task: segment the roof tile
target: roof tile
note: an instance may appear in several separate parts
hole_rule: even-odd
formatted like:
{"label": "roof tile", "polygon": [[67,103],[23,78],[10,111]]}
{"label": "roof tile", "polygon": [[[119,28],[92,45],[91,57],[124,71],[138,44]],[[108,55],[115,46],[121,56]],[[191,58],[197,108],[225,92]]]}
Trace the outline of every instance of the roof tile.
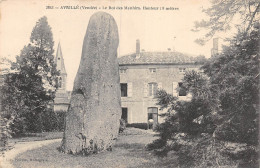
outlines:
{"label": "roof tile", "polygon": [[120,57],[119,58],[119,63],[120,65],[139,64],[189,64],[196,63],[196,58],[190,55],[185,54],[178,52],[141,52],[140,54],[140,58],[136,58],[136,54],[135,53]]}

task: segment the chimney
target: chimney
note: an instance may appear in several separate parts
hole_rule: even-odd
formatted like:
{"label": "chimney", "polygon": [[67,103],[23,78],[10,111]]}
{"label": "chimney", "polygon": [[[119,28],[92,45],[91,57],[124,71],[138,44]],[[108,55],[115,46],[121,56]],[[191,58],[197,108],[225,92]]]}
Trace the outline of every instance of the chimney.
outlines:
{"label": "chimney", "polygon": [[211,56],[213,57],[217,55],[218,53],[218,38],[214,38],[213,41],[213,47],[211,51]]}
{"label": "chimney", "polygon": [[138,38],[136,41],[136,58],[140,58],[140,42]]}

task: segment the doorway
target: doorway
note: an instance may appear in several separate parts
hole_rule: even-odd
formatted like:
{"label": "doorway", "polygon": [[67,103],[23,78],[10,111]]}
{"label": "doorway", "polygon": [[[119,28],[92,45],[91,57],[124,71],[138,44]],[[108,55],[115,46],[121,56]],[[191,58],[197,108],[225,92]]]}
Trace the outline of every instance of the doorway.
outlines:
{"label": "doorway", "polygon": [[127,83],[120,83],[121,93],[121,97],[127,97]]}
{"label": "doorway", "polygon": [[156,107],[149,107],[148,110],[148,129],[153,129],[153,131],[158,123],[158,108]]}
{"label": "doorway", "polygon": [[126,108],[122,108],[122,112],[121,119],[124,119],[127,124],[128,122],[128,109]]}

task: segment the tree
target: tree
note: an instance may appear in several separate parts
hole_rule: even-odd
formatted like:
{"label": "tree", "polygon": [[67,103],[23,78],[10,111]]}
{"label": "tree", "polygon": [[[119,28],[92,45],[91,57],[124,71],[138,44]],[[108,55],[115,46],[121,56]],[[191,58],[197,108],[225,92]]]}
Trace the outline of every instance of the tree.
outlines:
{"label": "tree", "polygon": [[54,54],[53,46],[54,44],[51,29],[47,22],[47,18],[45,16],[39,19],[32,31],[29,44],[22,49],[20,56],[17,56],[16,61],[11,67],[17,71],[16,73],[11,73],[6,76],[5,83],[3,87],[3,93],[4,97],[3,102],[3,107],[5,111],[8,111],[9,119],[12,115],[14,122],[14,130],[17,129],[16,133],[27,131],[34,132],[38,132],[44,130],[43,123],[44,123],[43,119],[44,117],[50,109],[50,105],[54,99],[57,86],[57,78],[58,72],[55,66],[53,52]]}
{"label": "tree", "polygon": [[[209,167],[208,163],[213,164],[219,164],[220,158],[223,166],[238,164],[242,167],[258,167],[257,159],[258,159],[257,147],[258,143],[259,105],[259,51],[260,29],[260,25],[254,25],[249,35],[245,37],[242,33],[233,38],[241,40],[230,46],[226,46],[223,52],[217,57],[212,58],[204,64],[202,68],[207,76],[194,71],[187,72],[183,79],[183,84],[186,88],[193,95],[191,102],[181,102],[172,96],[161,90],[158,96],[158,104],[163,108],[169,108],[166,117],[165,122],[159,125],[158,129],[160,138],[148,146],[151,149],[159,150],[159,154],[168,152],[171,150],[176,150],[179,157],[180,165],[190,166],[203,165]],[[233,145],[236,149],[229,149],[223,142],[233,143]],[[229,156],[234,163],[227,163],[227,156]],[[245,148],[240,146],[246,144]],[[206,153],[207,157],[202,155]],[[189,164],[186,160],[190,160]]]}
{"label": "tree", "polygon": [[196,21],[195,24],[193,31],[199,31],[203,29],[207,29],[208,31],[204,37],[196,40],[195,42],[200,43],[198,44],[204,45],[206,41],[207,41],[212,38],[215,34],[215,33],[228,30],[234,25],[241,30],[244,34],[244,35],[248,35],[248,34],[252,28],[253,25],[260,19],[259,14],[260,2],[257,0],[212,0],[212,5],[209,9],[205,9],[202,11],[208,15],[210,20],[206,20]]}
{"label": "tree", "polygon": [[[227,40],[231,41],[230,46],[226,46],[218,58],[213,58],[202,68],[210,78],[210,90],[215,96],[215,100],[219,101],[219,103],[215,103],[219,108],[214,110],[218,112],[217,114],[226,121],[220,125],[217,130],[221,131],[220,126],[229,125],[227,123],[234,121],[234,127],[228,127],[233,129],[229,134],[233,131],[232,136],[225,136],[230,140],[250,143],[249,142],[250,137],[254,136],[251,143],[257,143],[256,138],[256,134],[247,132],[250,129],[256,131],[255,129],[257,124],[256,120],[256,108],[259,101],[258,89],[258,78],[259,62],[258,58],[259,46],[259,14],[260,2],[256,0],[238,0],[234,1],[230,0],[213,0],[210,8],[203,10],[209,17],[208,21],[203,20],[199,22],[195,22],[195,30],[197,31],[207,27],[208,33],[202,38],[195,41],[199,43],[203,44],[218,32],[225,31],[231,28],[233,23],[238,28],[238,32],[235,37]],[[243,119],[243,118],[248,116],[247,125]],[[235,129],[237,133],[233,134]],[[221,138],[225,137],[223,134]]]}
{"label": "tree", "polygon": [[[189,101],[184,101],[178,100],[178,98],[168,94],[163,90],[158,91],[158,105],[163,109],[167,108],[167,112],[164,114],[165,118],[165,122],[161,123],[156,129],[159,133],[159,138],[152,143],[148,145],[148,149],[155,150],[156,154],[163,156],[167,155],[168,152],[173,150],[178,157],[178,166],[183,167],[196,167],[196,162],[198,163],[201,161],[202,155],[198,155],[198,153],[203,153],[207,147],[210,135],[214,132],[215,126],[213,122],[213,118],[211,116],[211,104],[213,95],[210,94],[208,78],[200,73],[193,70],[194,71],[187,71],[184,76],[182,82],[187,91],[192,94],[192,99]],[[203,147],[198,148],[197,144],[203,145]],[[204,140],[208,142],[205,144]]]}
{"label": "tree", "polygon": [[243,37],[243,34],[239,34],[234,39],[241,39],[237,44],[225,48],[222,54],[218,57],[212,59],[202,67],[207,75],[210,76],[210,81],[211,85],[216,87],[210,89],[218,93],[214,96],[219,100],[220,109],[218,113],[223,116],[223,122],[218,127],[217,131],[220,137],[219,138],[231,141],[257,145],[258,141],[257,135],[258,135],[258,117],[259,90],[259,42],[260,38],[259,25],[255,25],[248,37]]}
{"label": "tree", "polygon": [[[236,14],[242,18],[244,28],[240,27],[239,31],[235,37],[231,39],[230,45],[224,47],[224,51],[204,64],[202,68],[207,77],[194,72],[190,72],[186,73],[183,80],[183,84],[193,96],[191,101],[182,103],[173,99],[172,96],[161,94],[158,101],[162,108],[169,108],[165,121],[158,128],[160,138],[148,146],[152,149],[156,149],[159,153],[171,150],[177,151],[180,166],[189,167],[210,167],[215,165],[222,166],[258,167],[258,153],[257,149],[258,145],[259,105],[259,57],[260,25],[257,21],[260,3],[259,1],[248,1],[214,0],[212,7],[204,11],[210,16],[210,20],[195,23],[195,28],[208,28],[209,32],[205,37],[196,41],[202,44],[210,38],[217,32],[226,30],[230,28],[231,20],[234,19]],[[231,143],[233,147],[231,150],[226,144],[226,142]],[[234,162],[227,163],[228,158]]]}

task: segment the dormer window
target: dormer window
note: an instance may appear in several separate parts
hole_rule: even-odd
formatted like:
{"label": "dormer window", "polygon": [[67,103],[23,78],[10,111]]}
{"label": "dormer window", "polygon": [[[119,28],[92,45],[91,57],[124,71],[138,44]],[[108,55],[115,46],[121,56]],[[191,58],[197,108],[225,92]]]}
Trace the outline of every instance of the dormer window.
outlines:
{"label": "dormer window", "polygon": [[123,74],[127,73],[126,72],[126,69],[120,69],[120,73]]}
{"label": "dormer window", "polygon": [[179,68],[179,72],[186,72],[186,68]]}
{"label": "dormer window", "polygon": [[156,68],[149,68],[150,73],[156,73]]}

